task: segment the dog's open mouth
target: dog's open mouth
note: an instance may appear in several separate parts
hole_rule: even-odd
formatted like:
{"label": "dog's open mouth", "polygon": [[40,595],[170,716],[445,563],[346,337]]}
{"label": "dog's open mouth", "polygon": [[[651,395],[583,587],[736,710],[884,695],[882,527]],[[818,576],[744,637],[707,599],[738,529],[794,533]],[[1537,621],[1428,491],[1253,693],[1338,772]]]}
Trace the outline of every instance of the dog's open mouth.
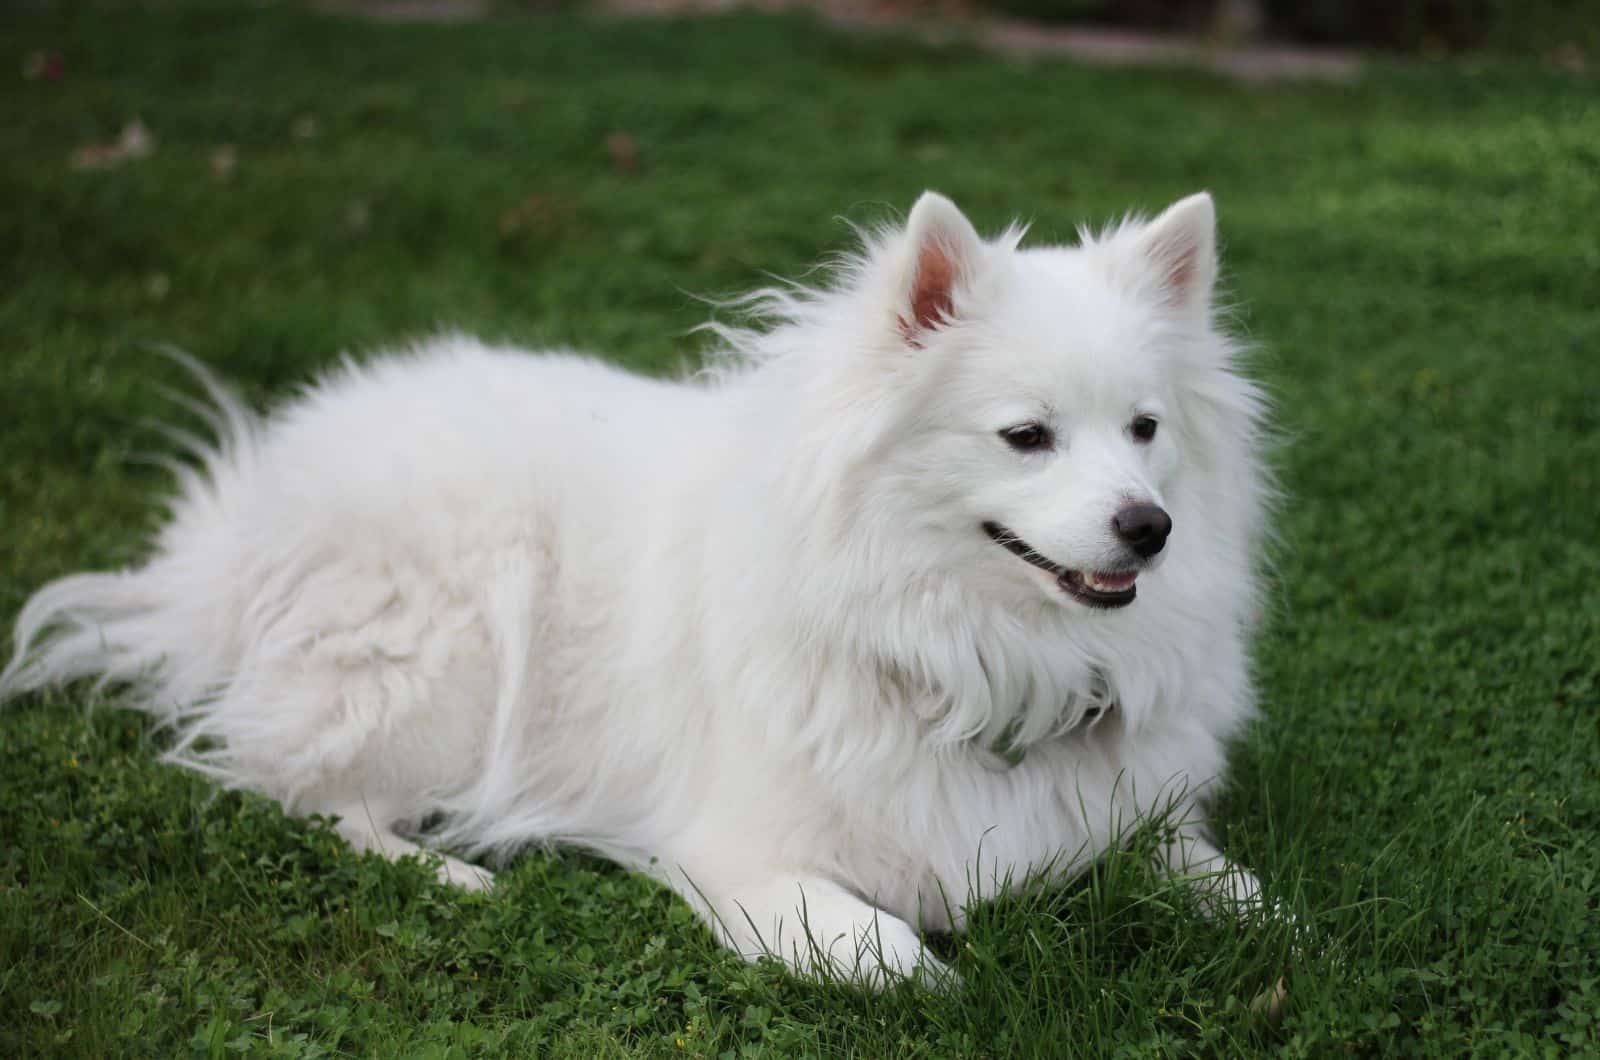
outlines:
{"label": "dog's open mouth", "polygon": [[1009,529],[993,521],[983,523],[984,531],[997,543],[1026,562],[1055,576],[1059,587],[1070,596],[1090,606],[1104,608],[1124,607],[1135,599],[1138,571],[1098,572],[1071,570],[1053,562],[1034,549]]}

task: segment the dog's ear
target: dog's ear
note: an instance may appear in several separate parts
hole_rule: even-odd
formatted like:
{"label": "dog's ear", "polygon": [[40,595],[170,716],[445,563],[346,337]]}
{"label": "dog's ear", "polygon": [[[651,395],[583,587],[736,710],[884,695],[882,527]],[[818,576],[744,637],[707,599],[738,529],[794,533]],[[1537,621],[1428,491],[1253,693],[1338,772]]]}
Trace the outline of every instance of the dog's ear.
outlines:
{"label": "dog's ear", "polygon": [[905,235],[902,292],[897,320],[902,334],[909,344],[919,347],[928,333],[957,318],[957,301],[961,292],[971,284],[984,252],[984,243],[966,216],[949,199],[929,190],[917,200],[908,218]]}
{"label": "dog's ear", "polygon": [[1217,273],[1214,203],[1209,193],[1201,192],[1179,200],[1141,230],[1136,237],[1137,251],[1147,268],[1154,270],[1154,277],[1161,299],[1173,309],[1198,312],[1209,307]]}

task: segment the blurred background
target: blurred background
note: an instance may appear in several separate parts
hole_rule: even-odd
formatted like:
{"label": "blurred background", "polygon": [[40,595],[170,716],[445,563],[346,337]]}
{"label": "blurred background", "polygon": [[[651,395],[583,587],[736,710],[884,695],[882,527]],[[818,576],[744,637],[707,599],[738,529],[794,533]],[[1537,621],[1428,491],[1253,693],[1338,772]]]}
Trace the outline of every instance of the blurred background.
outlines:
{"label": "blurred background", "polygon": [[904,10],[924,8],[1018,16],[1056,24],[1115,25],[1206,34],[1215,39],[1237,41],[1263,38],[1429,52],[1485,47],[1534,52],[1568,48],[1591,49],[1597,41],[1594,5],[1581,0],[1457,0],[1304,0],[971,0],[965,3],[909,0],[896,6]]}

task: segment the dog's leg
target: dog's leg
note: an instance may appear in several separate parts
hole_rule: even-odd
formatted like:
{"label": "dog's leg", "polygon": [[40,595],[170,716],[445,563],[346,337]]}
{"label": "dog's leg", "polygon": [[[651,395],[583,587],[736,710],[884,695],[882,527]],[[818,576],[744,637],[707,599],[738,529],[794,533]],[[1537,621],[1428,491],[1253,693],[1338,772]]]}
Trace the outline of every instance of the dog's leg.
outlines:
{"label": "dog's leg", "polygon": [[397,834],[381,803],[371,803],[363,799],[323,807],[314,812],[338,817],[336,829],[357,852],[372,851],[392,860],[414,855],[429,861],[436,861],[436,872],[441,882],[471,891],[485,891],[493,885],[494,876],[490,871],[424,847]]}
{"label": "dog's leg", "polygon": [[1192,882],[1200,894],[1204,910],[1213,916],[1228,913],[1243,915],[1258,913],[1261,908],[1260,883],[1252,873],[1229,860],[1194,826],[1185,824],[1163,850],[1164,867],[1172,874]]}
{"label": "dog's leg", "polygon": [[[1199,890],[1202,910],[1211,917],[1230,915],[1256,923],[1279,922],[1287,925],[1292,932],[1291,952],[1297,958],[1321,948],[1303,922],[1278,901],[1266,899],[1255,876],[1226,857],[1192,825],[1185,825],[1165,848],[1163,854],[1168,871],[1193,883]],[[1274,1024],[1281,1019],[1287,995],[1286,980],[1280,976],[1273,985],[1256,996],[1250,1003],[1250,1010],[1265,1013]]]}
{"label": "dog's leg", "polygon": [[916,931],[904,921],[875,907],[833,882],[813,877],[786,876],[708,896],[690,881],[685,890],[692,903],[710,919],[718,939],[750,961],[769,955],[781,959],[800,975],[821,978],[833,977],[871,989],[882,989],[897,980],[920,974],[931,984],[943,987],[955,982],[954,972],[927,951]]}

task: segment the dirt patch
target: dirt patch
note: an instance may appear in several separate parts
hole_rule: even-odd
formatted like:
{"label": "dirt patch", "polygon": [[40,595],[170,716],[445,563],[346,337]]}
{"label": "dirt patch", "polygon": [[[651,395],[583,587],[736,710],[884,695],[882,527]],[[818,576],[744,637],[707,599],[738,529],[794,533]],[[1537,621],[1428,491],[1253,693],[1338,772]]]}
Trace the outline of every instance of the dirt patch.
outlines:
{"label": "dirt patch", "polygon": [[[808,8],[833,25],[847,29],[898,32],[933,41],[972,40],[997,53],[1020,58],[1065,58],[1084,63],[1118,66],[1183,66],[1200,68],[1244,81],[1261,82],[1309,79],[1349,82],[1360,75],[1360,60],[1355,52],[1254,42],[1227,44],[1191,37],[1091,27],[1068,27],[985,15],[963,0],[595,0],[593,8],[617,16],[651,16],[724,13],[743,8],[772,11]],[[461,21],[481,17],[493,9],[489,0],[315,0],[318,10],[385,21]]]}
{"label": "dirt patch", "polygon": [[1358,54],[1340,49],[1308,48],[1264,42],[1223,43],[1193,37],[1104,28],[1059,26],[1022,19],[987,16],[961,0],[596,0],[597,9],[625,15],[717,14],[743,8],[774,11],[808,8],[836,27],[893,30],[936,41],[971,39],[996,52],[1015,57],[1062,57],[1085,63],[1119,66],[1185,66],[1202,68],[1236,79],[1258,82],[1304,79],[1349,81],[1361,74]]}
{"label": "dirt patch", "polygon": [[991,20],[981,27],[982,38],[989,47],[1007,54],[1027,56],[1065,56],[1081,62],[1105,65],[1196,66],[1237,79],[1255,82],[1306,79],[1353,81],[1360,73],[1359,59],[1352,53],[1328,49],[1312,49],[1266,44],[1222,46],[1190,38],[1092,28],[1059,28],[1012,20]]}
{"label": "dirt patch", "polygon": [[313,0],[313,8],[324,13],[367,18],[384,22],[456,22],[477,19],[488,13],[490,6],[487,0]]}

